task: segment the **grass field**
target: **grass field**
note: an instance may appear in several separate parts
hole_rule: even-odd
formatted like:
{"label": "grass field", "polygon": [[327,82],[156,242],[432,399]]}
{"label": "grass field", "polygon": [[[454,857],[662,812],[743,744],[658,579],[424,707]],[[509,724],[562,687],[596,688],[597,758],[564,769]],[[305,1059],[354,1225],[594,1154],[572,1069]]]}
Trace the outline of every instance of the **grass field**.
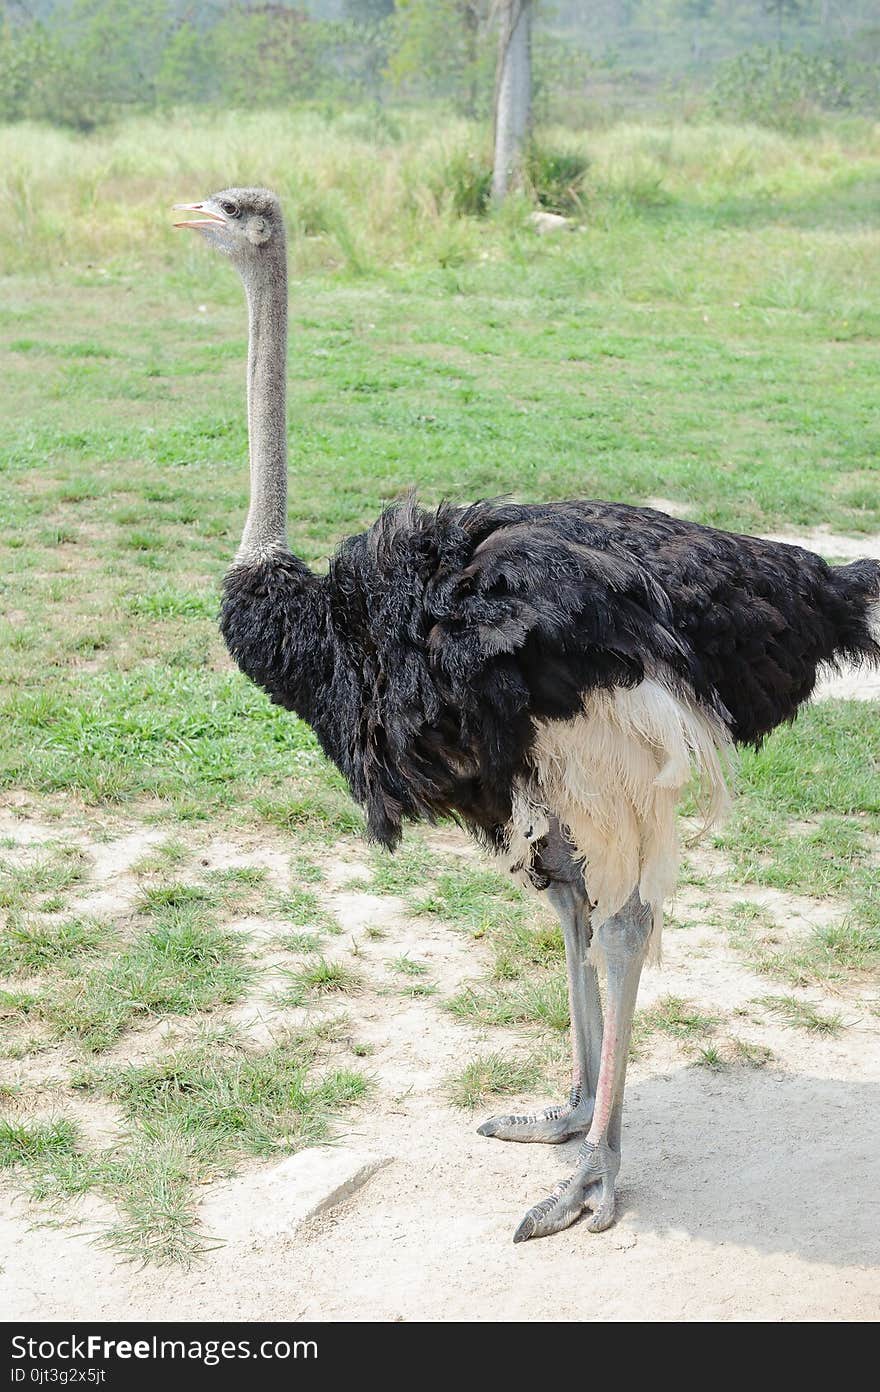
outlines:
{"label": "grass field", "polygon": [[[0,775],[9,833],[0,853],[3,1068],[0,1158],[42,1200],[92,1194],[115,1207],[107,1232],[121,1252],[176,1260],[199,1247],[194,1188],[249,1157],[310,1144],[375,1084],[357,1031],[338,1023],[366,989],[355,942],[342,953],[324,859],[362,861],[359,815],[305,727],[275,710],[231,668],[216,633],[217,590],[246,511],[243,302],[236,276],[187,235],[170,232],[170,204],[233,182],[271,182],[285,193],[292,241],[291,526],[293,544],[319,567],[338,540],[414,484],[425,501],[491,495],[665,499],[698,520],[753,532],[826,523],[852,535],[880,531],[878,384],[880,377],[880,134],[856,124],[804,141],[735,128],[614,128],[596,135],[544,134],[590,157],[577,226],[555,237],[536,237],[520,200],[494,218],[457,217],[443,179],[482,144],[468,127],[351,116],[329,125],[313,114],[134,123],[88,141],[34,129],[0,131],[6,212],[0,230],[4,428],[0,452],[0,635],[4,670]],[[877,966],[880,944],[876,867],[880,812],[880,737],[875,709],[856,702],[817,706],[744,761],[739,811],[719,840],[706,914],[768,984],[760,1011],[819,1034],[843,1028],[839,1013],[800,991],[839,992]],[[382,990],[488,1029],[487,1045],[448,1086],[461,1105],[557,1077],[567,1016],[558,931],[490,873],[429,853],[416,835],[399,861],[369,860],[366,888],[402,900],[413,918],[453,924],[475,942],[475,982],[444,994],[418,957],[388,957]],[[638,1048],[658,1032],[692,1043],[706,1067],[762,1061],[760,1040],[716,1039],[718,1019],[672,996],[641,1021]],[[833,906],[826,926],[792,937],[754,886]],[[240,1026],[243,1007],[269,989],[282,1031],[258,1047]],[[121,898],[100,856],[126,839],[140,848],[120,866]],[[493,1027],[522,1029],[527,1054],[494,1048]],[[237,848],[226,865],[208,849],[220,839]],[[703,871],[694,860],[688,882],[699,897]],[[378,926],[360,944],[382,948]]]}

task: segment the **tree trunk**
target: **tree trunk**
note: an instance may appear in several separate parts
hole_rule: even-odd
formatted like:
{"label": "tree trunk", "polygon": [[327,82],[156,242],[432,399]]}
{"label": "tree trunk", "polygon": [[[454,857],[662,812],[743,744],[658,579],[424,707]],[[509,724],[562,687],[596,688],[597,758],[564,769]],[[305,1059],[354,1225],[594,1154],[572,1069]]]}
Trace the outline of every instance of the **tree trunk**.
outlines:
{"label": "tree trunk", "polygon": [[494,160],[492,190],[493,199],[498,203],[503,200],[511,184],[517,184],[521,178],[523,150],[528,133],[531,111],[531,30],[532,0],[502,0],[499,9],[499,45],[496,75],[494,118]]}
{"label": "tree trunk", "polygon": [[465,101],[465,116],[474,120],[477,110],[478,94],[478,72],[480,11],[474,0],[466,0],[460,8],[464,28],[465,46],[465,60],[468,74]]}

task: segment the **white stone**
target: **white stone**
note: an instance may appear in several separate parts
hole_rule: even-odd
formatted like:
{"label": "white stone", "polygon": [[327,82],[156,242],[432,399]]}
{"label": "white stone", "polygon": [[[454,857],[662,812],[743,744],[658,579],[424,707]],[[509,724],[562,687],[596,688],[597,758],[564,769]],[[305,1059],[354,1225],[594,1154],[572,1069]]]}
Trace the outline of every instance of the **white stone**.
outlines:
{"label": "white stone", "polygon": [[364,1185],[375,1173],[389,1162],[389,1158],[343,1147],[326,1146],[306,1149],[273,1165],[237,1177],[213,1187],[200,1207],[200,1221],[206,1236],[227,1245],[260,1246],[289,1236],[306,1221],[341,1203]]}
{"label": "white stone", "polygon": [[572,226],[570,220],[564,216],[541,210],[534,210],[529,217],[530,223],[539,235],[545,235],[567,229]]}

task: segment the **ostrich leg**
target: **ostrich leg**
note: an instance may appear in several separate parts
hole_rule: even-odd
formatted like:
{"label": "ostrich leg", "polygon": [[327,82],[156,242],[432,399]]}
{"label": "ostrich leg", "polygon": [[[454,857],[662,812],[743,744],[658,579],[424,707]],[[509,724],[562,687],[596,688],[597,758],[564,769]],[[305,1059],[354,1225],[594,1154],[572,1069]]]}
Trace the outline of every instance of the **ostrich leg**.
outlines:
{"label": "ostrich leg", "polygon": [[550,1196],[527,1212],[513,1237],[516,1243],[557,1232],[573,1223],[587,1207],[593,1210],[587,1226],[590,1231],[602,1231],[614,1221],[614,1183],[620,1164],[621,1119],[628,1051],[638,985],[651,928],[651,915],[635,889],[626,906],[596,929],[597,944],[605,956],[607,968],[606,1010],[599,1075],[590,1130],[581,1146],[575,1171],[557,1185]]}
{"label": "ostrich leg", "polygon": [[519,1142],[560,1143],[587,1132],[592,1116],[602,1042],[602,1011],[595,968],[587,959],[590,932],[588,919],[589,906],[575,884],[557,883],[550,884],[547,893],[559,917],[563,932],[568,978],[572,1044],[572,1085],[568,1103],[554,1106],[532,1115],[501,1115],[490,1118],[478,1128],[478,1134]]}

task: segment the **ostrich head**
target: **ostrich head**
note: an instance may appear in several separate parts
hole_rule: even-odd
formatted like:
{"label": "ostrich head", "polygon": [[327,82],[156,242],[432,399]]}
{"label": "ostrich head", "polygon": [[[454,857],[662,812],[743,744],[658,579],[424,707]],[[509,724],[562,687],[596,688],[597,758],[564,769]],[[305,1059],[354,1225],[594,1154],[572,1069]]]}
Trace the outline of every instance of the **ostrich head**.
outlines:
{"label": "ostrich head", "polygon": [[176,210],[197,213],[198,217],[175,223],[176,227],[191,228],[203,234],[208,242],[230,257],[244,276],[257,267],[275,262],[284,249],[284,227],[279,201],[271,191],[259,188],[229,188],[216,193],[199,203],[175,205]]}

